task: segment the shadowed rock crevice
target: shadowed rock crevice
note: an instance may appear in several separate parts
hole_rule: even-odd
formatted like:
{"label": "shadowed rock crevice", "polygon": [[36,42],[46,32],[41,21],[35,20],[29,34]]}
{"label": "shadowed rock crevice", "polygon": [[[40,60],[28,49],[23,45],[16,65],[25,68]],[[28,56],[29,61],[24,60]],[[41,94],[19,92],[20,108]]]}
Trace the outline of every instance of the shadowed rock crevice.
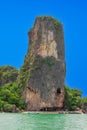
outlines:
{"label": "shadowed rock crevice", "polygon": [[55,107],[49,107],[41,108],[40,111],[57,111],[62,110],[60,108],[53,106]]}
{"label": "shadowed rock crevice", "polygon": [[57,94],[61,94],[61,89],[59,87],[57,90]]}

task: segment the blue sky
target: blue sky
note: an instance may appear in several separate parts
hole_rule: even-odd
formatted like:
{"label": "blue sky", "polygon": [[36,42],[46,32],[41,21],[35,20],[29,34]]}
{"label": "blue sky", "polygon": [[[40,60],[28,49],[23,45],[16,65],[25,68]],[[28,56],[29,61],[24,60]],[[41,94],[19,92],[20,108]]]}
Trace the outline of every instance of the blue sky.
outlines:
{"label": "blue sky", "polygon": [[31,0],[33,1],[27,0],[13,0],[15,1],[9,0],[2,0],[4,1],[0,1],[0,66],[5,65],[9,65],[7,64],[17,67],[15,68],[20,68],[20,67],[23,63],[24,57],[27,51],[28,45],[28,36],[27,34],[29,30],[33,25],[36,16],[46,15],[48,16],[52,16],[56,18],[62,22],[64,27],[65,47],[65,51],[66,67],[66,76],[65,83],[72,88],[72,87],[76,87],[82,90],[83,92],[83,96],[87,96],[87,4],[86,0],[72,0],[74,1],[66,0],[43,0],[45,1],[39,0]]}

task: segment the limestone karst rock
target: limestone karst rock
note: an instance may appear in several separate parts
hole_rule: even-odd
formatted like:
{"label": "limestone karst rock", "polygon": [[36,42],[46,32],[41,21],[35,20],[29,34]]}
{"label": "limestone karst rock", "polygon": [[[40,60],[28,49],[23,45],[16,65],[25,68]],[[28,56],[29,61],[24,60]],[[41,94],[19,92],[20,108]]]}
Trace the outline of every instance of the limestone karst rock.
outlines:
{"label": "limestone karst rock", "polygon": [[24,65],[21,67],[20,76],[20,87],[24,88],[23,89],[23,96],[27,105],[27,110],[48,110],[50,109],[55,110],[58,108],[59,108],[63,107],[64,95],[64,86],[65,72],[65,68],[64,49],[64,39],[63,28],[61,23],[55,19],[51,17],[43,16],[45,17],[37,17],[35,21],[34,27],[32,28],[28,34],[29,36],[29,45],[27,54],[24,61]]}

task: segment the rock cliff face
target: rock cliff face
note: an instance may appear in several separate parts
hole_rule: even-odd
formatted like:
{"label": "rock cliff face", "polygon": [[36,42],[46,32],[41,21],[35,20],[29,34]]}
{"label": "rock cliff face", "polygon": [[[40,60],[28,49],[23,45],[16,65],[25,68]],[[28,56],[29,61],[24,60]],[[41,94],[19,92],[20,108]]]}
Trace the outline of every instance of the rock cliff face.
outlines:
{"label": "rock cliff face", "polygon": [[23,92],[23,96],[27,105],[27,110],[55,110],[58,108],[59,108],[63,107],[64,95],[64,89],[65,69],[64,50],[64,43],[63,28],[61,23],[55,19],[51,17],[37,17],[35,21],[34,27],[30,30],[29,35],[29,46],[27,54],[25,58],[24,64],[21,69],[20,74],[20,86],[23,87],[24,91]]}

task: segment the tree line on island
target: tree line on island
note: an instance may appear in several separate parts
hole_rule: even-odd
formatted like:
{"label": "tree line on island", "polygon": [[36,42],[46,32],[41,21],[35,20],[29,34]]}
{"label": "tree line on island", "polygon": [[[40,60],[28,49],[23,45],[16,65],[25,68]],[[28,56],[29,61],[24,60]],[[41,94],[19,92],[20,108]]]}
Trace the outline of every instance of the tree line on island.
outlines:
{"label": "tree line on island", "polygon": [[[14,67],[8,66],[1,66],[0,69],[0,111],[3,112],[3,111],[6,112],[18,112],[24,110],[26,110],[26,104],[24,103],[24,99],[23,99],[21,94],[23,90],[23,88],[20,88],[18,82],[18,80],[19,70],[15,69]],[[87,97],[82,98],[82,91],[76,88],[70,89],[72,88],[70,88],[65,85],[65,97],[64,104],[62,109],[65,110],[70,111],[74,111],[78,109],[78,108],[80,109],[84,109],[82,110],[86,111],[87,99]]]}

